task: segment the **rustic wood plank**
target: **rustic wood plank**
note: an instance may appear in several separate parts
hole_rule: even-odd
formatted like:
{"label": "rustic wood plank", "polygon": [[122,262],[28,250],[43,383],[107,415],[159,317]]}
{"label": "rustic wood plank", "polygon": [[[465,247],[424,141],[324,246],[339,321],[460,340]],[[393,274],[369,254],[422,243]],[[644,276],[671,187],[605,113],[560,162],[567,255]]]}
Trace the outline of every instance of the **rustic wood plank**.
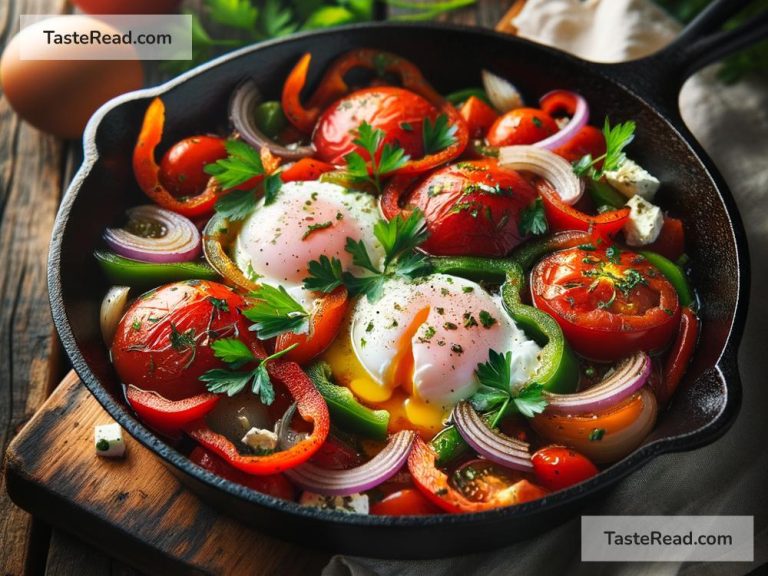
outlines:
{"label": "rustic wood plank", "polygon": [[[215,511],[185,489],[155,456],[130,437],[126,437],[127,457],[119,461],[102,459],[95,455],[92,442],[93,425],[111,420],[76,377],[71,373],[9,446],[6,473],[9,490],[15,501],[54,526],[70,531],[83,540],[125,563],[149,573],[177,573],[230,574],[235,572],[255,575],[318,573],[330,556],[271,538]],[[205,529],[206,539],[200,547],[191,548],[184,532]],[[82,557],[76,554],[56,570],[58,575],[80,573],[67,568]],[[51,549],[56,556],[49,564],[65,553],[58,546]],[[98,560],[92,569],[98,570],[101,565]]]}
{"label": "rustic wood plank", "polygon": [[[49,238],[62,189],[62,172],[65,148],[62,143],[35,130],[17,119],[0,93],[0,193],[0,252],[3,256],[3,264],[0,268],[0,412],[0,448],[3,452],[20,425],[37,409],[60,376],[56,371],[59,349],[54,335],[47,302],[46,265]],[[13,575],[34,572],[39,562],[44,562],[46,530],[43,526],[34,531],[31,517],[10,502],[5,491],[4,481],[0,479],[0,532],[3,536],[3,545],[0,549],[0,573]],[[0,45],[4,46],[18,29],[18,15],[22,13],[59,13],[67,6],[64,0],[0,1]]]}

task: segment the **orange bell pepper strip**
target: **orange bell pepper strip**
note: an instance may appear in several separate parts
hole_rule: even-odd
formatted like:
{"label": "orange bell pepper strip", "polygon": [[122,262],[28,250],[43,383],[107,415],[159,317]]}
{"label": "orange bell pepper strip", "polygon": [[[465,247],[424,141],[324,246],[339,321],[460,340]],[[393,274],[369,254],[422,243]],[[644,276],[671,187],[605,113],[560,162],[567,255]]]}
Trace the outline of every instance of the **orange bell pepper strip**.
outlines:
{"label": "orange bell pepper strip", "polygon": [[[260,475],[276,474],[304,463],[318,451],[328,436],[330,425],[330,417],[325,401],[308,376],[297,364],[280,358],[268,363],[269,377],[287,388],[297,405],[298,412],[303,419],[312,422],[313,428],[310,434],[289,448],[265,455],[243,455],[227,437],[212,430],[204,420],[199,420],[185,427],[187,433],[202,446],[226,460],[231,466],[249,474]],[[260,360],[267,356],[260,343],[256,342],[252,347],[255,356]]]}
{"label": "orange bell pepper strip", "polygon": [[279,352],[297,344],[297,346],[285,354],[282,358],[304,365],[320,354],[332,343],[339,331],[348,308],[349,302],[346,288],[340,287],[334,291],[319,298],[310,318],[309,332],[302,334],[288,332],[278,335],[275,346],[275,351]]}
{"label": "orange bell pepper strip", "polygon": [[282,170],[280,175],[283,182],[304,181],[308,181],[317,180],[323,174],[335,170],[333,165],[311,158],[302,158],[292,165]]}
{"label": "orange bell pepper strip", "polygon": [[180,199],[175,197],[163,187],[159,180],[159,166],[155,159],[155,149],[162,139],[165,117],[165,109],[164,104],[160,98],[155,98],[150,104],[146,112],[142,126],[133,154],[133,168],[135,177],[139,186],[149,198],[162,207],[191,218],[203,216],[212,212],[217,198],[215,186],[209,184],[201,194],[188,199]]}

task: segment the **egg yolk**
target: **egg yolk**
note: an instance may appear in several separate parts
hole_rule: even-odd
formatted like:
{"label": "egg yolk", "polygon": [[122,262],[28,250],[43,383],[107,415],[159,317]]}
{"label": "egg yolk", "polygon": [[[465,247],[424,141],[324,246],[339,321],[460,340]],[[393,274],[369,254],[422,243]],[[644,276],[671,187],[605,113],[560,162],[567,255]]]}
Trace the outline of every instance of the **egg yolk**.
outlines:
{"label": "egg yolk", "polygon": [[429,312],[429,307],[417,312],[408,328],[398,342],[397,351],[387,372],[386,379],[383,386],[375,381],[359,361],[354,351],[350,333],[341,333],[322,357],[331,366],[336,382],[349,388],[361,403],[375,409],[385,409],[390,413],[389,432],[393,433],[406,429],[416,430],[427,440],[442,429],[444,421],[449,417],[450,409],[423,400],[414,392],[413,381],[414,361],[411,341],[419,328],[425,321]]}

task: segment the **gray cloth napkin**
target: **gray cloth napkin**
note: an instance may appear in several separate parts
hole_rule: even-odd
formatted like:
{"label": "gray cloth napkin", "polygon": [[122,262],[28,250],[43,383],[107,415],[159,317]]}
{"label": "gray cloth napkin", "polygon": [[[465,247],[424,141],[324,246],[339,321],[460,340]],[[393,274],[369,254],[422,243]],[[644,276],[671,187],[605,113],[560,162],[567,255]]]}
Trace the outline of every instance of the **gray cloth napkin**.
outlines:
{"label": "gray cloth napkin", "polygon": [[[426,561],[387,561],[335,555],[323,572],[323,576],[416,576],[481,574],[485,576],[558,574],[599,575],[743,575],[768,562],[768,451],[764,445],[768,437],[768,287],[768,78],[751,78],[728,88],[717,81],[711,68],[695,76],[684,87],[680,100],[684,120],[718,166],[734,194],[747,229],[752,267],[752,284],[748,320],[739,356],[744,392],[742,409],[732,429],[715,443],[691,452],[662,455],[623,481],[600,502],[583,511],[591,515],[755,515],[755,555],[753,563],[653,563],[597,564],[580,562],[580,521],[578,517],[544,535],[489,553]],[[520,28],[520,34],[594,59],[617,60],[640,56],[658,49],[673,37],[678,28],[646,0],[530,0],[514,24]],[[610,41],[605,41],[606,30],[611,30]]]}

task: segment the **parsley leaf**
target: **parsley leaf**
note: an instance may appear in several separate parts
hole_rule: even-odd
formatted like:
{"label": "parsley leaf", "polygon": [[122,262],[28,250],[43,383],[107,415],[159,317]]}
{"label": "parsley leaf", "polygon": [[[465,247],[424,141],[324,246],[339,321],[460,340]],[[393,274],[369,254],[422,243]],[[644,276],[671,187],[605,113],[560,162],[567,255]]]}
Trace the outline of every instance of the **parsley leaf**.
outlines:
{"label": "parsley leaf", "polygon": [[268,206],[274,203],[283,183],[279,173],[275,173],[266,177],[264,181],[264,205]]}
{"label": "parsley leaf", "polygon": [[435,120],[433,124],[429,118],[425,118],[422,127],[422,132],[424,156],[436,153],[452,145],[457,142],[456,134],[458,127],[455,125],[449,125],[447,114],[441,114]]}
{"label": "parsley leaf", "polygon": [[385,134],[381,129],[375,129],[365,121],[357,128],[357,136],[352,142],[367,153],[368,161],[359,152],[352,152],[344,156],[347,166],[347,172],[354,180],[371,182],[380,193],[381,189],[381,178],[386,175],[402,167],[410,158],[401,147],[388,143],[383,145]]}
{"label": "parsley leaf", "polygon": [[345,249],[348,253],[352,255],[352,260],[354,265],[378,274],[379,272],[378,268],[373,264],[367,251],[367,249],[363,241],[361,240],[356,241],[348,237],[346,242]]}
{"label": "parsley leaf", "polygon": [[206,387],[209,392],[220,394],[225,393],[230,397],[235,395],[243,390],[250,380],[252,376],[252,371],[247,371],[243,372],[230,370],[225,368],[218,368],[209,370],[199,377],[199,380],[206,383]]}
{"label": "parsley leaf", "polygon": [[519,228],[520,234],[524,236],[531,235],[542,235],[547,233],[548,229],[548,223],[541,198],[536,198],[529,206],[522,210],[520,217]]}
{"label": "parsley leaf", "polygon": [[382,219],[375,224],[373,230],[374,234],[384,248],[386,256],[384,266],[388,266],[392,261],[405,252],[413,250],[427,239],[426,223],[422,212],[416,209],[405,219],[399,214],[389,221]]}
{"label": "parsley leaf", "polygon": [[229,221],[235,221],[244,220],[252,212],[256,205],[257,201],[255,196],[252,191],[240,190],[233,190],[220,198],[215,202],[215,211]]}
{"label": "parsley leaf", "polygon": [[[634,121],[629,121],[612,126],[606,117],[602,131],[606,144],[606,153],[593,159],[591,155],[587,154],[573,164],[573,171],[579,176],[587,176],[594,180],[600,180],[606,171],[614,171],[620,168],[626,159],[625,148],[634,140],[636,125]],[[599,170],[594,166],[602,160],[604,165]]]}
{"label": "parsley leaf", "polygon": [[222,338],[211,343],[211,348],[215,357],[234,367],[238,367],[255,360],[254,356],[250,349],[241,340],[234,338]]}
{"label": "parsley leaf", "polygon": [[256,332],[259,339],[265,340],[286,332],[300,332],[307,327],[308,314],[301,305],[288,294],[284,287],[280,286],[276,288],[263,283],[260,287],[251,292],[250,296],[258,300],[253,306],[243,311],[243,315],[255,324],[249,328]]}
{"label": "parsley leaf", "polygon": [[236,140],[228,140],[225,145],[228,157],[206,165],[204,171],[215,178],[223,190],[228,190],[246,182],[256,176],[264,174],[264,168],[258,151],[244,142]]}
{"label": "parsley leaf", "polygon": [[341,264],[340,260],[336,258],[329,259],[326,255],[321,255],[319,260],[310,261],[308,265],[309,277],[305,278],[303,283],[304,289],[327,293],[331,292],[344,283]]}
{"label": "parsley leaf", "polygon": [[490,349],[488,362],[479,364],[475,370],[475,374],[480,384],[479,388],[471,398],[470,402],[477,411],[486,412],[499,408],[492,422],[493,427],[503,417],[508,409],[513,407],[521,414],[530,418],[546,409],[547,402],[543,394],[543,385],[533,382],[515,391],[511,390],[511,378],[512,370],[511,365],[512,355],[509,351],[502,355]]}

